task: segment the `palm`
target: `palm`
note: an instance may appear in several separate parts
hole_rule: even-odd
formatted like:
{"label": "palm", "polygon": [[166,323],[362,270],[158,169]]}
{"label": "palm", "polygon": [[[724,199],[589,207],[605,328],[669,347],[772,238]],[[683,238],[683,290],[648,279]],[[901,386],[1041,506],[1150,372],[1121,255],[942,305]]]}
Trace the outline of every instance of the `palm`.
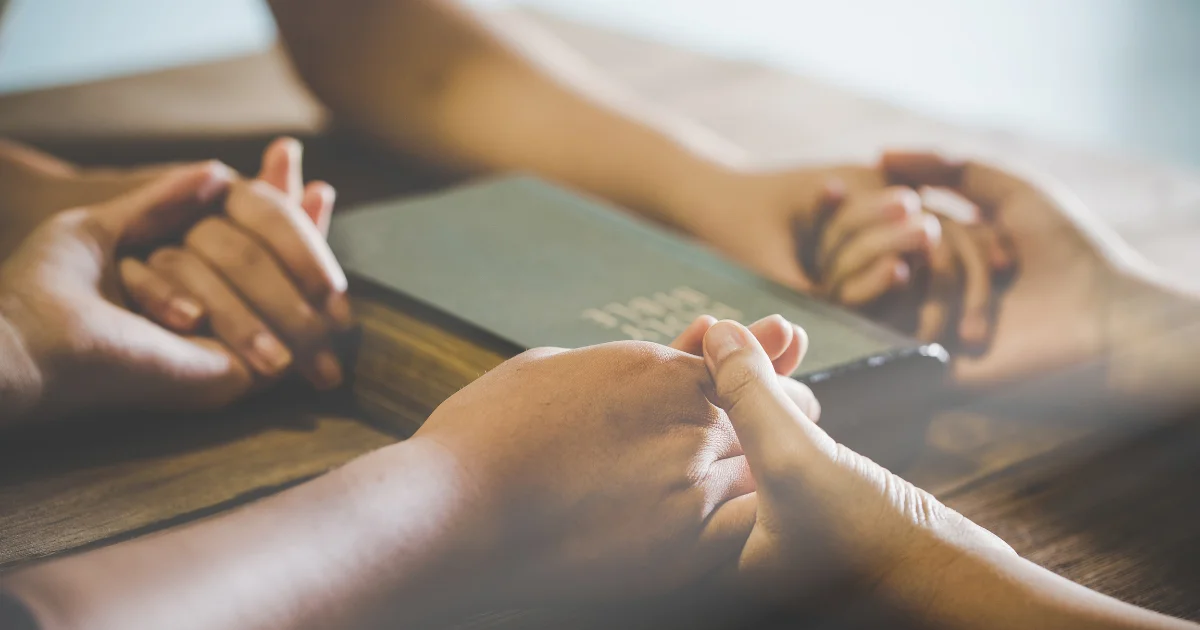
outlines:
{"label": "palm", "polygon": [[[9,315],[44,355],[80,357],[92,367],[88,377],[61,384],[72,393],[44,410],[46,416],[66,415],[81,407],[105,407],[134,400],[146,408],[194,408],[201,402],[224,395],[213,403],[215,407],[246,388],[239,383],[247,380],[222,347],[206,340],[182,338],[123,308],[120,293],[113,285],[114,261],[113,244],[84,209],[63,212],[41,226],[5,264],[0,289],[24,306]],[[74,331],[67,339],[56,333],[64,330]]]}
{"label": "palm", "polygon": [[1105,346],[1106,325],[1111,311],[1112,291],[1120,279],[1112,260],[1123,253],[1121,244],[1105,236],[1105,228],[1070,195],[1053,184],[1040,184],[979,162],[953,162],[932,154],[888,153],[883,157],[883,166],[891,178],[906,183],[951,186],[992,214],[998,229],[1011,240],[1017,261],[1017,277],[999,296],[992,341],[980,357],[957,356],[954,371],[957,381],[965,385],[986,385],[1035,376],[1074,365],[1100,359]]}
{"label": "palm", "polygon": [[679,226],[734,259],[779,283],[802,292],[812,292],[815,286],[804,270],[797,254],[800,248],[812,244],[800,240],[812,230],[814,216],[827,185],[836,180],[847,192],[881,189],[887,184],[880,169],[864,166],[840,166],[836,167],[805,168],[769,173],[736,173],[697,183],[685,200],[678,221]]}
{"label": "palm", "polygon": [[1019,265],[1016,280],[999,298],[994,335],[986,352],[978,357],[959,357],[953,373],[960,383],[971,385],[995,383],[1046,372],[1098,358],[1101,351],[1104,317],[1107,308],[1104,291],[1112,269],[1075,224],[1066,218],[1052,200],[1041,194],[1022,193],[1013,195],[996,208],[998,224],[1012,239]]}

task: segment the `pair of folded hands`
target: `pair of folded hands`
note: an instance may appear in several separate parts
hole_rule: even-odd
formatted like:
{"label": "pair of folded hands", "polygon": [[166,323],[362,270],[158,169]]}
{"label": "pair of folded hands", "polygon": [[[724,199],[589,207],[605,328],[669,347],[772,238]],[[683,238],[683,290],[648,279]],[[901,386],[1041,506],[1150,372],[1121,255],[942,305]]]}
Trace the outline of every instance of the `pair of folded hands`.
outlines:
{"label": "pair of folded hands", "polygon": [[[337,387],[345,372],[330,348],[329,335],[352,325],[344,275],[324,240],[335,191],[324,182],[303,183],[300,143],[284,138],[268,146],[257,178],[246,180],[218,163],[155,167],[132,172],[80,171],[40,154],[7,147],[5,159],[36,175],[25,205],[46,208],[77,207],[45,223],[6,263],[0,314],[29,328],[33,355],[69,358],[79,345],[88,347],[90,365],[109,366],[111,379],[135,373],[145,378],[77,389],[75,408],[135,401],[142,405],[194,408],[218,407],[295,371],[319,388]],[[763,190],[787,190],[789,199],[812,199],[789,210],[791,257],[781,261],[767,235],[759,249],[745,250],[740,244],[761,229],[762,213],[744,212],[745,226],[720,223],[739,216],[737,210],[717,212],[712,204],[729,203],[714,196],[698,198],[693,222],[682,226],[778,281],[869,312],[925,339],[978,351],[955,360],[961,383],[995,382],[1092,357],[1103,347],[1097,275],[1111,270],[1060,199],[1025,181],[985,165],[953,162],[928,154],[888,153],[877,167],[845,167],[776,174],[746,174],[746,207],[787,205],[758,203]],[[89,245],[93,255],[83,257],[72,239],[91,238],[98,220],[106,237]],[[38,368],[50,388],[79,370]],[[1020,266],[1018,278],[1001,296],[998,282]],[[98,191],[114,197],[96,204]]]}

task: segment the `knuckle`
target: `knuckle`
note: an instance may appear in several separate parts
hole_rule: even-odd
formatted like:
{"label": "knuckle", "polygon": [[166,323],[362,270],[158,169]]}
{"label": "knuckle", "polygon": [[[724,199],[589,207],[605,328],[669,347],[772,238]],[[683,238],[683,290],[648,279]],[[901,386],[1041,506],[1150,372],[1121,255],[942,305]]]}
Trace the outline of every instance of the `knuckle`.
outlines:
{"label": "knuckle", "polygon": [[108,226],[95,215],[88,207],[76,207],[56,213],[46,222],[46,227],[49,233],[59,236],[86,240],[101,243],[109,243],[115,240],[117,235],[112,233]]}
{"label": "knuckle", "polygon": [[795,472],[801,461],[802,455],[785,444],[772,443],[765,445],[760,458],[760,464],[764,473],[764,479],[761,483],[768,486],[784,483],[791,483],[796,477]]}
{"label": "knuckle", "polygon": [[257,180],[245,182],[237,190],[236,204],[231,204],[231,210],[236,210],[239,221],[256,224],[260,222],[270,224],[286,219],[285,215],[289,203],[285,195],[268,182]]}
{"label": "knuckle", "polygon": [[508,369],[519,370],[529,369],[546,363],[554,357],[568,351],[566,349],[555,347],[539,347],[527,350],[505,361],[503,365]]}
{"label": "knuckle", "polygon": [[529,363],[539,361],[556,355],[566,351],[565,349],[557,347],[537,347],[525,351],[512,358],[512,361]]}
{"label": "knuckle", "polygon": [[214,216],[210,216],[202,219],[193,226],[188,232],[185,237],[185,243],[201,242],[209,240],[219,240],[225,233],[227,226],[224,219]]}
{"label": "knuckle", "polygon": [[209,217],[199,224],[186,237],[185,242],[189,248],[201,253],[219,267],[242,268],[258,266],[264,262],[265,257],[260,247],[223,219]]}
{"label": "knuckle", "polygon": [[50,228],[57,231],[77,230],[83,225],[89,223],[94,223],[95,219],[87,208],[81,207],[76,207],[53,214],[46,224]]}
{"label": "knuckle", "polygon": [[243,309],[235,307],[229,308],[227,304],[225,308],[214,308],[211,317],[214,329],[218,336],[239,354],[258,353],[265,337],[260,337],[263,333],[270,334],[270,330],[256,317],[251,313]]}
{"label": "knuckle", "polygon": [[739,401],[755,395],[762,386],[761,370],[749,360],[749,357],[743,355],[734,357],[718,369],[715,381],[715,390],[718,398],[731,404],[735,404]]}
{"label": "knuckle", "polygon": [[302,302],[296,307],[294,319],[290,326],[289,335],[299,342],[306,345],[314,344],[325,339],[329,331],[323,320],[309,304]]}
{"label": "knuckle", "polygon": [[[126,293],[136,301],[143,302],[144,306],[157,306],[166,301],[171,292],[170,287],[154,273],[144,268],[140,262],[133,259],[125,259],[120,261],[118,270],[122,281],[126,289]],[[154,304],[144,304],[148,301]]]}
{"label": "knuckle", "polygon": [[118,260],[118,270],[123,282],[143,284],[148,275],[143,271],[141,262],[133,258],[126,257]]}
{"label": "knuckle", "polygon": [[154,251],[147,259],[147,263],[151,268],[167,270],[176,269],[185,264],[188,254],[179,247],[167,246]]}

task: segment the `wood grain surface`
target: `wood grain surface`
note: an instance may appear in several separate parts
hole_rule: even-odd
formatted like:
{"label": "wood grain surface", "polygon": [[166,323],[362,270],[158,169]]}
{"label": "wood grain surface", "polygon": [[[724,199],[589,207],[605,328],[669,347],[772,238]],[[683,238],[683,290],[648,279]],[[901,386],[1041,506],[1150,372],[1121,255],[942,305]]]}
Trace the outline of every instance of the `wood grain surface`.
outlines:
{"label": "wood grain surface", "polygon": [[[352,381],[341,395],[317,397],[294,385],[216,416],[109,418],[3,436],[0,450],[0,567],[14,567],[46,556],[138,535],[221,511],[309,478],[410,432],[444,398],[518,350],[491,341],[412,302],[355,281],[353,302],[363,328],[349,358],[356,362]],[[1088,426],[1053,424],[1054,406],[1039,411],[1025,401],[1014,409],[1003,401],[969,401],[939,414],[971,415],[986,428],[973,439],[989,448],[947,447],[934,421],[926,451],[913,467],[949,504],[1005,537],[1027,557],[1094,588],[1165,612],[1199,618],[1200,533],[1194,525],[1200,512],[1196,483],[1200,469],[1200,432],[1192,422],[1130,432],[1128,423]],[[727,627],[747,621],[736,606],[694,606],[699,595],[686,593],[658,601],[616,608],[528,611],[486,615],[466,622],[468,627],[695,627]],[[308,154],[320,176],[345,189],[336,161],[319,156],[324,149],[336,154],[341,141],[325,138],[311,144]],[[251,162],[267,138],[207,148],[235,164]],[[135,145],[130,155],[187,154],[190,146]],[[397,192],[394,178],[358,194],[364,199]],[[59,152],[84,160],[95,147],[59,145]],[[995,462],[997,445],[1012,435],[1023,435]],[[841,624],[832,612],[820,617],[819,622]]]}
{"label": "wood grain surface", "polygon": [[[309,478],[409,432],[437,403],[517,349],[491,343],[410,303],[382,296],[371,286],[354,284],[355,305],[370,352],[357,354],[353,382],[339,395],[321,398],[286,388],[228,412],[211,416],[106,418],[0,436],[0,568],[9,569],[43,557],[142,534],[221,511]],[[1028,558],[1100,591],[1171,614],[1200,619],[1200,424],[1189,418],[1153,425],[1129,419],[1094,424],[1061,418],[1062,408],[972,399],[934,412],[923,455],[903,472],[970,517],[1000,534]],[[1194,174],[1115,159],[1105,161],[1004,136],[950,129],[750,64],[717,61],[564,24],[550,24],[568,43],[661,106],[686,112],[738,140],[766,163],[865,156],[882,143],[903,144],[933,136],[936,145],[967,152],[987,141],[986,155],[1006,152],[1052,167],[1125,234],[1151,248],[1161,234],[1137,234],[1131,207],[1191,208],[1200,186]],[[248,128],[204,126],[196,133],[172,134],[165,123],[140,134],[131,131],[137,116],[123,110],[124,121],[92,141],[72,140],[72,133],[51,133],[52,120],[5,128],[82,163],[121,164],[216,157],[253,173],[267,136],[240,137]],[[450,180],[337,133],[306,136],[306,174],[332,182],[346,205],[440,185]],[[704,595],[687,593],[660,601],[597,608],[496,613],[461,622],[459,627],[747,627],[738,607],[692,607]],[[123,108],[154,107],[143,98],[118,98],[109,86],[99,102],[73,89],[22,97],[10,108],[0,98],[0,113],[18,110],[37,122],[54,102],[81,116],[87,102],[121,103]],[[843,627],[855,624],[838,611],[785,620],[785,626]],[[314,131],[314,115],[297,105],[291,124],[257,126],[252,132]],[[248,94],[269,83],[248,79],[238,83]],[[1148,198],[1146,182],[1157,182],[1158,197]],[[279,67],[276,59],[245,76]],[[92,127],[81,122],[67,131]]]}

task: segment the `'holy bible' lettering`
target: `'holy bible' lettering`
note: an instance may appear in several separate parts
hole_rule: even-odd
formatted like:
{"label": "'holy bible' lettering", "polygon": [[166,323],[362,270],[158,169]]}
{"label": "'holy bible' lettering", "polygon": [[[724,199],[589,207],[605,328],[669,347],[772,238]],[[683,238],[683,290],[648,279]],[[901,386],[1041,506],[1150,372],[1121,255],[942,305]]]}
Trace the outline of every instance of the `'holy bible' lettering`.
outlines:
{"label": "'holy bible' lettering", "polygon": [[601,307],[585,309],[581,314],[583,319],[607,330],[616,330],[631,340],[663,342],[669,341],[679,335],[694,320],[701,315],[707,314],[719,319],[743,320],[743,312],[690,287],[682,286],[666,292],[659,291],[647,296],[638,296],[624,302],[611,302]]}

